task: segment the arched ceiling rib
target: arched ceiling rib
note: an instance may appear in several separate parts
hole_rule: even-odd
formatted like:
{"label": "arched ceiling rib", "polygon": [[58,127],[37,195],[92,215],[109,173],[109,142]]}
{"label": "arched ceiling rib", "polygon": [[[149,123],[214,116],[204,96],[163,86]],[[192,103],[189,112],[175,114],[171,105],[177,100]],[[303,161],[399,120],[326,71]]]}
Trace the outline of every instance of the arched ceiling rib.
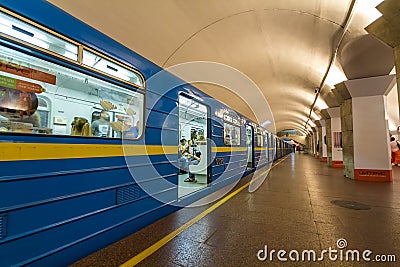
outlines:
{"label": "arched ceiling rib", "polygon": [[168,64],[169,59],[173,57],[183,46],[198,34],[203,31],[208,30],[206,29],[213,26],[213,25],[218,23],[224,20],[232,18],[232,17],[252,12],[269,11],[279,12],[280,11],[287,12],[291,12],[299,14],[311,16],[315,18],[320,20],[324,20],[330,23],[332,23],[339,27],[343,27],[343,26],[334,21],[319,16],[305,11],[294,10],[286,9],[281,9],[275,8],[273,9],[251,10],[243,11],[239,13],[230,15],[226,17],[222,18],[217,19],[219,20],[214,21],[200,29],[196,32],[191,35],[180,44],[167,58],[161,66],[165,68]]}
{"label": "arched ceiling rib", "polygon": [[[253,80],[268,100],[276,122],[276,130],[291,129],[304,130],[304,124],[315,97],[315,89],[320,84],[342,29],[351,0],[309,0],[305,1],[293,0],[268,1],[251,0],[247,1],[237,0],[190,0],[186,1],[168,0],[136,1],[127,0],[109,1],[90,0],[80,1],[48,0],[50,2],[163,67],[168,67],[185,62],[198,61],[211,61],[225,64],[237,69]],[[376,19],[376,11],[372,4],[377,1],[358,0],[353,18],[343,40],[344,44],[366,33],[363,28]],[[266,107],[256,103],[245,104],[232,93],[214,86],[199,86],[200,89],[228,104],[243,114],[253,118],[252,110],[261,110]],[[329,86],[325,85],[327,91],[322,93],[318,102],[325,106],[324,96],[328,96],[327,102],[334,103],[329,97]],[[341,71],[340,63],[336,62],[337,70]],[[335,78],[330,82],[335,83]]]}

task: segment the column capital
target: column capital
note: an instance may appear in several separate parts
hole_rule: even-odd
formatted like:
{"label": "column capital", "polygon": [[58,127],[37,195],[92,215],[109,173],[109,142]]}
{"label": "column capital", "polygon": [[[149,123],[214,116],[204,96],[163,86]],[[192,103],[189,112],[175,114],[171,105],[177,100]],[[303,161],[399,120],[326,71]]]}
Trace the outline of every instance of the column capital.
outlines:
{"label": "column capital", "polygon": [[331,90],[329,93],[325,94],[323,98],[324,98],[325,101],[329,108],[330,107],[336,107],[340,106],[340,104],[337,100],[336,96],[335,95]]}
{"label": "column capital", "polygon": [[343,104],[344,101],[351,98],[351,96],[346,86],[345,81],[337,84],[336,84],[334,89],[332,89],[332,91],[335,96],[337,101],[340,105]]}
{"label": "column capital", "polygon": [[388,75],[372,77],[359,79],[350,80],[343,82],[345,87],[349,93],[352,98],[356,97],[373,96],[383,95],[387,95],[396,83],[396,77],[393,73],[392,75]]}
{"label": "column capital", "polygon": [[328,108],[323,110],[325,111],[329,114],[329,118],[333,118],[338,117],[340,118],[340,107],[336,107],[332,108]]}
{"label": "column capital", "polygon": [[387,95],[396,83],[396,77],[395,73],[390,75],[387,75],[356,79],[347,80],[335,85],[335,87],[332,91],[335,96],[338,103],[343,104],[344,101],[355,97],[372,96],[383,95]]}
{"label": "column capital", "polygon": [[331,118],[329,112],[328,113],[327,109],[323,109],[322,111],[321,109],[321,115],[323,119],[327,120]]}
{"label": "column capital", "polygon": [[314,124],[318,127],[321,127],[320,121],[318,120],[312,120]]}

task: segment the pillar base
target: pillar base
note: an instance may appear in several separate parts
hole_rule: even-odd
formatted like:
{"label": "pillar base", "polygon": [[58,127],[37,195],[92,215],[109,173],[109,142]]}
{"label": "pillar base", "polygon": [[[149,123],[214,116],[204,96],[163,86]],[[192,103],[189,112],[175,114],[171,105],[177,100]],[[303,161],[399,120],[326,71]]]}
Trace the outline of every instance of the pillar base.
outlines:
{"label": "pillar base", "polygon": [[354,179],[357,180],[364,181],[385,182],[391,182],[393,181],[392,174],[392,170],[386,170],[366,169],[354,169]]}
{"label": "pillar base", "polygon": [[322,159],[322,163],[323,162],[327,163],[328,161],[327,157],[323,157]]}
{"label": "pillar base", "polygon": [[332,168],[342,168],[344,167],[343,162],[344,161],[338,161],[332,160]]}

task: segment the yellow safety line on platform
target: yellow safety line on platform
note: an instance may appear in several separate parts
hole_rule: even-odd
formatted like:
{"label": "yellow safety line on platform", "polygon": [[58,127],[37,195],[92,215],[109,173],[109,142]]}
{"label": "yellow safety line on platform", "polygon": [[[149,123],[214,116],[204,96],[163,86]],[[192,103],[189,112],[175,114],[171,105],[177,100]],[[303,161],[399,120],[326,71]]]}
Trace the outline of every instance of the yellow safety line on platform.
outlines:
{"label": "yellow safety line on platform", "polygon": [[[180,227],[166,236],[161,239],[143,251],[124,263],[119,266],[122,267],[129,267],[134,266],[142,261],[148,257],[170,241],[182,232],[192,225],[196,223],[204,217],[226,202],[245,188],[249,186],[252,181],[250,181],[238,189],[223,198],[213,205]],[[270,170],[287,158],[289,155],[276,162],[276,163],[270,168],[262,173],[260,177],[265,174]]]}

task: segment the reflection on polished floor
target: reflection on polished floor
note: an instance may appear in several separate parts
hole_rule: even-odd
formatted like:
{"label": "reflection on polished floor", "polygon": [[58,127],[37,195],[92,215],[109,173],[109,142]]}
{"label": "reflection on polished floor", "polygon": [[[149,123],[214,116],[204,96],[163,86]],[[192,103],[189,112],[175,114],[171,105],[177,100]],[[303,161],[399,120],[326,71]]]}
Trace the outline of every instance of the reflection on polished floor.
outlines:
{"label": "reflection on polished floor", "polygon": [[[272,250],[298,251],[315,250],[318,258],[322,250],[331,248],[339,251],[337,241],[344,238],[347,243],[346,249],[363,251],[368,250],[372,251],[371,258],[378,254],[395,255],[398,262],[400,254],[400,167],[394,167],[394,183],[380,183],[353,181],[344,177],[342,169],[334,169],[306,154],[292,154],[273,169],[264,183],[256,192],[250,193],[245,189],[181,233],[141,262],[136,266],[315,266],[363,266],[374,264],[363,261],[358,262],[331,261],[326,253],[323,261],[293,261],[283,262],[278,260],[275,252],[273,260],[260,261],[257,257],[258,251],[268,246],[268,253]],[[72,266],[118,266],[138,254],[200,213],[208,207],[182,209],[124,239],[77,262]],[[338,200],[351,201],[367,205],[370,209],[360,210],[345,208],[332,203]],[[396,263],[375,263],[380,266],[397,266]]]}

